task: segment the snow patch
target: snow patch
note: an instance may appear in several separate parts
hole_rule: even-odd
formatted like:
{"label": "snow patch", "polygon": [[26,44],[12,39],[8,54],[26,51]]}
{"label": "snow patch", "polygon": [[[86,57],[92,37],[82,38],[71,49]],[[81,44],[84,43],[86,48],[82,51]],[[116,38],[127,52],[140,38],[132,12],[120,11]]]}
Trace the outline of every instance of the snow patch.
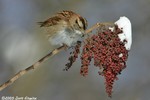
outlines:
{"label": "snow patch", "polygon": [[117,27],[120,28],[123,32],[119,34],[118,35],[121,41],[123,42],[125,39],[127,42],[125,44],[126,49],[129,50],[130,50],[132,42],[132,32],[131,23],[129,19],[127,17],[123,16],[122,18],[121,16],[119,20],[114,23],[119,26]]}
{"label": "snow patch", "polygon": [[113,33],[114,30],[114,27],[109,27],[109,31],[110,29]]}
{"label": "snow patch", "polygon": [[119,57],[122,57],[124,55],[121,53],[120,52]]}

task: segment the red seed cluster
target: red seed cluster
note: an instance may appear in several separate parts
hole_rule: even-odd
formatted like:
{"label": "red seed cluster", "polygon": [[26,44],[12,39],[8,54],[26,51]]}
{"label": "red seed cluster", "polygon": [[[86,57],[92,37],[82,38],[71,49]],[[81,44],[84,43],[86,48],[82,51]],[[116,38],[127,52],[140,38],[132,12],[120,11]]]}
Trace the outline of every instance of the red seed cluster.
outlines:
{"label": "red seed cluster", "polygon": [[93,52],[91,48],[91,45],[89,45],[90,43],[92,41],[89,41],[89,43],[85,44],[83,47],[82,53],[81,60],[82,65],[80,70],[80,74],[84,76],[88,75],[88,67],[90,64],[92,57],[92,52]]}
{"label": "red seed cluster", "polygon": [[[99,74],[103,76],[104,76],[105,79],[106,91],[109,97],[111,97],[114,82],[117,78],[117,75],[121,73],[121,72],[126,66],[126,62],[128,55],[128,50],[126,50],[125,46],[124,46],[127,40],[123,40],[125,41],[121,42],[118,36],[118,34],[121,34],[122,32],[123,31],[116,26],[115,27],[114,31],[112,31],[108,29],[104,31],[98,31],[97,34],[91,36],[90,38],[86,39],[86,41],[83,47],[82,53],[81,56],[81,64],[82,62],[80,73],[81,75],[86,76],[88,73],[88,67],[90,64],[92,57],[94,60],[94,64],[95,66],[100,68]],[[71,56],[72,58],[70,59],[74,59],[78,57],[74,56]],[[72,64],[72,62],[70,60],[71,64],[70,67]],[[72,60],[73,62],[76,60]],[[76,54],[78,54],[77,52]],[[75,49],[76,51],[76,48]]]}
{"label": "red seed cluster", "polygon": [[81,42],[82,41],[77,41],[77,43],[75,47],[74,46],[74,51],[69,53],[72,55],[68,58],[69,62],[65,65],[67,67],[63,70],[69,71],[68,70],[76,60],[77,59],[80,52]]}
{"label": "red seed cluster", "polygon": [[108,69],[106,72],[106,70],[102,73],[106,73],[104,74],[103,74],[105,78],[106,91],[109,97],[111,97],[112,93],[112,90],[114,81],[118,79],[116,75],[117,74],[115,74],[111,71]]}

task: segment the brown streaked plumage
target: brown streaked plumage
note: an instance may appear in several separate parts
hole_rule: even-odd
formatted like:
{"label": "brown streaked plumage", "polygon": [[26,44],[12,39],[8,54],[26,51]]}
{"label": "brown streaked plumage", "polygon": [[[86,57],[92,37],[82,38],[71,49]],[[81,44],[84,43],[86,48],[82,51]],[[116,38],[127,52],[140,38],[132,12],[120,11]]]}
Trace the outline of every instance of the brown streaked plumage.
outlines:
{"label": "brown streaked plumage", "polygon": [[[86,19],[85,19],[81,16],[80,15],[75,13],[72,11],[61,11],[63,12],[59,12],[54,15],[45,21],[43,22],[39,22],[40,26],[41,27],[46,28],[46,26],[49,30],[49,34],[48,32],[49,39],[52,44],[60,44],[58,43],[53,43],[54,41],[52,40],[58,39],[56,38],[60,36],[61,33],[61,38],[63,38],[59,41],[61,41],[61,45],[63,43],[70,46],[73,43],[77,40],[78,37],[79,39],[79,35],[83,34],[87,27],[87,23]],[[62,40],[65,38],[66,38],[66,40]],[[57,42],[56,40],[55,42]],[[76,40],[73,40],[74,39]],[[72,43],[69,43],[70,42]]]}

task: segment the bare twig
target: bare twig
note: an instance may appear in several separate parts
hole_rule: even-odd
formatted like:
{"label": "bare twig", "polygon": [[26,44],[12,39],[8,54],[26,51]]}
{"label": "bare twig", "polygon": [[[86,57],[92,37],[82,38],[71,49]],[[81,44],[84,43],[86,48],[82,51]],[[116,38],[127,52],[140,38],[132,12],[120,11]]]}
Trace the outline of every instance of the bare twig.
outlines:
{"label": "bare twig", "polygon": [[13,83],[20,77],[27,73],[29,71],[33,69],[36,69],[41,63],[45,61],[50,57],[56,54],[65,48],[66,47],[62,46],[54,50],[42,58],[38,61],[32,65],[23,70],[20,71],[16,74],[10,79],[6,82],[0,86],[0,91],[1,91],[5,88]]}
{"label": "bare twig", "polygon": [[[19,78],[28,72],[39,67],[39,65],[45,61],[50,57],[58,53],[66,48],[66,46],[62,46],[54,50],[42,58],[38,61],[32,65],[28,67],[27,68],[22,70],[17,73],[10,79],[6,82],[4,84],[0,85],[0,91],[1,91],[13,83]],[[89,33],[93,31],[91,30],[97,29],[99,27],[106,26],[108,25],[106,24],[111,25],[111,23],[98,23],[92,26],[92,27],[85,31],[87,32],[84,33]]]}

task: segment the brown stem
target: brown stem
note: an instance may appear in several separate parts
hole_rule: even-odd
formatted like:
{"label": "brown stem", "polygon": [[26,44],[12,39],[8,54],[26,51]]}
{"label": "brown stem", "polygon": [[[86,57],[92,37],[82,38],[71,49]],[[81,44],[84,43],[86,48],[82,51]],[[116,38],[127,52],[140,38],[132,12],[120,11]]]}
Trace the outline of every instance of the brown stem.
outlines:
{"label": "brown stem", "polygon": [[65,46],[62,46],[54,50],[42,58],[38,61],[32,65],[23,70],[21,70],[17,73],[10,79],[6,82],[4,84],[0,85],[0,91],[1,91],[5,88],[12,84],[13,83],[19,78],[25,74],[29,71],[37,68],[41,63],[45,61],[50,57],[56,54],[65,48]]}
{"label": "brown stem", "polygon": [[[39,65],[45,61],[50,57],[56,54],[65,49],[66,49],[66,46],[62,46],[54,50],[42,58],[32,65],[28,67],[25,69],[21,70],[17,73],[11,78],[6,82],[1,85],[0,86],[0,91],[1,91],[13,83],[19,78],[28,72],[39,67]],[[85,31],[87,32],[84,33],[89,33],[93,31],[91,30],[97,29],[97,28],[108,24],[112,24],[110,23],[98,23],[92,26],[92,27]]]}

